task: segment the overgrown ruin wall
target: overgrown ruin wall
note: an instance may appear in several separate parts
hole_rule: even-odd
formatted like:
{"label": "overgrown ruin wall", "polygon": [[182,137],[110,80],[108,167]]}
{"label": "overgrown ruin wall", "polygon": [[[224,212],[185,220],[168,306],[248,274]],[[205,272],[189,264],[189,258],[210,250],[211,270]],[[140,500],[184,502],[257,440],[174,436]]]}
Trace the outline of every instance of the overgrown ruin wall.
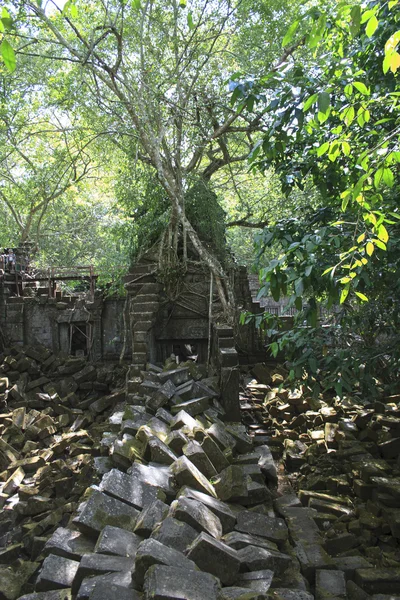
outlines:
{"label": "overgrown ruin wall", "polygon": [[[63,352],[68,354],[88,356],[92,361],[111,361],[118,360],[123,347],[125,330],[123,314],[125,302],[125,298],[116,298],[104,299],[100,297],[96,298],[94,302],[85,302],[73,297],[67,300],[60,301],[54,298],[40,297],[33,298],[19,297],[8,297],[0,293],[1,308],[0,313],[0,321],[3,331],[11,344],[29,345],[34,346],[39,344],[44,346],[56,353]],[[129,331],[126,332],[128,337],[125,350],[125,358],[129,358],[131,354],[131,343]]]}

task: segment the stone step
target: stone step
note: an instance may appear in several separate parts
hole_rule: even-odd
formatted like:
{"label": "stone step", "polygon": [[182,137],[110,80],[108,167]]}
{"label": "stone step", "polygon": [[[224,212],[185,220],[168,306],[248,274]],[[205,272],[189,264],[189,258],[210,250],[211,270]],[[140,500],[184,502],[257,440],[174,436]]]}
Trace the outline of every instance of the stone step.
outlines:
{"label": "stone step", "polygon": [[149,322],[153,323],[155,319],[155,315],[154,312],[146,311],[132,310],[131,315],[133,318],[136,325],[136,322]]}
{"label": "stone step", "polygon": [[133,347],[133,351],[137,353],[143,353],[147,354],[147,352],[148,346],[146,342],[136,342],[134,341]]}
{"label": "stone step", "polygon": [[235,342],[233,338],[234,337],[227,337],[225,338],[219,338],[218,343],[219,348],[234,348],[235,346]]}
{"label": "stone step", "polygon": [[143,303],[134,301],[131,307],[131,314],[135,315],[138,314],[146,314],[153,315],[157,312],[159,307],[159,303],[157,302],[147,302]]}
{"label": "stone step", "polygon": [[159,303],[159,297],[157,293],[145,293],[141,290],[139,294],[135,297],[133,301],[133,306],[137,303],[144,303],[142,304],[149,303]]}
{"label": "stone step", "polygon": [[[152,318],[145,319],[141,319],[136,321],[133,326],[133,330],[135,333],[138,332],[147,332],[151,329],[153,325],[153,321]],[[150,317],[153,317],[152,313]]]}
{"label": "stone step", "polygon": [[141,368],[145,368],[144,367],[147,361],[147,353],[141,352],[133,352],[132,355],[132,361],[133,365],[141,365]]}

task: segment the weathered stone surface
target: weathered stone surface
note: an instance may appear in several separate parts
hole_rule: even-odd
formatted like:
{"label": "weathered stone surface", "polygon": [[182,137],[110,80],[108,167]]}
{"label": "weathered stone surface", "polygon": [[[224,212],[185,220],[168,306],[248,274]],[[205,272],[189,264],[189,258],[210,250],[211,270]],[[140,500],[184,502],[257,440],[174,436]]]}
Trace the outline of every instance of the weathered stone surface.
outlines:
{"label": "weathered stone surface", "polygon": [[238,465],[231,465],[218,474],[219,475],[212,480],[216,493],[219,499],[234,502],[238,501],[239,502],[248,495],[248,479],[242,467]]}
{"label": "weathered stone surface", "polygon": [[73,594],[76,594],[80,587],[84,578],[116,572],[127,572],[133,570],[134,563],[134,559],[135,558],[101,554],[97,553],[84,555],[81,560],[72,585],[72,590]]}
{"label": "weathered stone surface", "polygon": [[277,551],[267,549],[256,546],[248,546],[238,550],[238,554],[241,564],[241,571],[255,571],[265,569],[270,569],[274,571],[279,575],[283,573],[292,563],[292,558],[286,554],[281,553]]}
{"label": "weathered stone surface", "polygon": [[273,571],[267,570],[261,570],[248,573],[242,573],[235,584],[241,587],[246,587],[260,592],[266,595],[271,585],[274,574]]}
{"label": "weathered stone surface", "polygon": [[236,443],[234,438],[227,431],[223,426],[215,422],[212,426],[207,429],[207,434],[217,443],[221,450],[232,449],[235,447]]}
{"label": "weathered stone surface", "polygon": [[227,544],[237,550],[251,546],[257,546],[261,548],[265,548],[267,550],[278,550],[278,545],[268,539],[242,533],[235,531],[231,531],[231,532],[223,536],[222,540]]}
{"label": "weathered stone surface", "polygon": [[316,569],[323,569],[328,570],[335,567],[332,560],[323,548],[319,545],[315,543],[311,544],[307,544],[297,543],[295,549],[295,554],[299,561],[302,574],[311,582],[315,576]]}
{"label": "weathered stone surface", "polygon": [[86,537],[81,533],[67,528],[59,527],[53,534],[46,543],[44,549],[43,554],[46,556],[50,554],[61,556],[79,561],[82,556],[87,553],[94,551],[94,542]]}
{"label": "weathered stone surface", "polygon": [[360,556],[342,556],[340,557],[332,558],[332,562],[337,570],[342,571],[345,573],[346,578],[350,579],[354,579],[356,569],[361,569],[372,568],[372,564],[367,561],[364,557]]}
{"label": "weathered stone surface", "polygon": [[247,588],[235,587],[224,587],[221,591],[220,600],[265,600],[266,597],[265,594]]}
{"label": "weathered stone surface", "polygon": [[193,489],[186,487],[180,491],[179,495],[187,498],[197,500],[207,506],[219,519],[221,523],[223,532],[224,534],[230,532],[234,528],[236,521],[236,516],[228,505],[208,495]]}
{"label": "weathered stone surface", "polygon": [[41,592],[28,594],[20,597],[19,600],[71,600],[71,589],[62,589],[60,590],[54,590],[46,592]]}
{"label": "weathered stone surface", "polygon": [[100,484],[99,489],[103,492],[136,508],[141,509],[157,500],[157,491],[155,487],[142,482],[131,475],[126,474],[116,469],[113,469],[104,475]]}
{"label": "weathered stone surface", "polygon": [[179,368],[159,373],[158,376],[159,381],[163,384],[165,382],[169,380],[176,386],[181,385],[189,381],[190,377],[189,371],[188,367],[179,367]]}
{"label": "weathered stone surface", "polygon": [[155,500],[153,503],[148,505],[140,514],[137,520],[135,528],[135,533],[144,537],[149,537],[153,530],[166,516],[169,510],[169,506],[160,500]]}
{"label": "weathered stone surface", "polygon": [[376,568],[372,569],[358,569],[355,573],[355,583],[359,585],[360,587],[370,594],[379,593],[389,594],[398,593],[400,586],[400,568]]}
{"label": "weathered stone surface", "polygon": [[213,486],[192,462],[185,456],[182,456],[171,465],[171,470],[179,486],[189,486],[206,493],[212,496],[216,497],[216,493]]}
{"label": "weathered stone surface", "polygon": [[218,473],[229,467],[229,461],[219,447],[210,436],[207,435],[203,437],[201,442],[201,446],[215,468]]}
{"label": "weathered stone surface", "polygon": [[147,572],[144,584],[145,600],[217,600],[219,594],[220,586],[217,579],[208,573],[203,573],[196,571],[191,571],[188,578],[188,571],[173,567],[167,567],[159,565],[154,565]]}
{"label": "weathered stone surface", "polygon": [[197,441],[191,439],[182,449],[183,453],[196,467],[207,479],[209,479],[218,473],[201,446]]}
{"label": "weathered stone surface", "polygon": [[106,554],[131,557],[135,556],[137,548],[143,540],[140,536],[121,528],[111,526],[107,526],[101,531],[95,547],[95,552]]}
{"label": "weathered stone surface", "polygon": [[181,552],[185,552],[187,548],[194,540],[198,536],[198,531],[185,522],[171,517],[166,517],[154,530],[150,536],[163,544]]}
{"label": "weathered stone surface", "polygon": [[109,600],[113,599],[124,600],[142,600],[142,594],[134,590],[123,587],[116,584],[108,583],[104,583],[102,584],[97,584],[94,588],[89,597],[89,600]]}
{"label": "weathered stone surface", "polygon": [[143,584],[145,575],[147,571],[151,566],[156,564],[179,568],[184,570],[190,573],[187,577],[191,576],[191,572],[196,568],[195,563],[178,551],[170,547],[166,546],[154,539],[151,538],[142,542],[139,546],[136,554],[135,563],[135,580],[141,585]]}
{"label": "weathered stone surface", "polygon": [[180,497],[171,504],[169,516],[173,517],[186,523],[195,529],[199,532],[205,531],[205,532],[218,539],[222,536],[222,526],[218,517],[206,506],[201,502],[188,498]]}
{"label": "weathered stone surface", "polygon": [[172,422],[170,427],[172,431],[180,429],[184,427],[191,431],[199,426],[198,422],[191,416],[182,409],[175,417]]}
{"label": "weathered stone surface", "polygon": [[184,446],[188,442],[188,438],[179,430],[175,431],[172,431],[165,440],[166,445],[174,452],[178,455],[182,454],[182,450]]}
{"label": "weathered stone surface", "polygon": [[150,457],[151,461],[156,462],[161,464],[170,465],[178,458],[175,452],[164,442],[158,438],[154,436],[148,440],[148,450],[150,453]]}
{"label": "weathered stone surface", "polygon": [[128,471],[134,481],[138,480],[149,485],[162,490],[168,495],[175,495],[175,492],[173,484],[173,477],[168,467],[164,469],[160,467],[142,465],[142,464],[135,463]]}
{"label": "weathered stone surface", "polygon": [[288,530],[284,520],[279,518],[269,517],[250,511],[241,511],[237,516],[237,522],[235,529],[239,531],[264,537],[276,543],[284,542],[288,537]]}
{"label": "weathered stone surface", "polygon": [[284,588],[277,588],[270,591],[269,596],[268,596],[270,600],[314,600],[314,596],[310,593],[300,590],[295,590]]}
{"label": "weathered stone surface", "polygon": [[79,566],[79,562],[55,555],[49,555],[44,561],[36,585],[36,591],[45,591],[63,588],[71,588]]}
{"label": "weathered stone surface", "polygon": [[187,549],[187,554],[188,558],[192,559],[201,570],[212,574],[219,578],[222,584],[229,585],[235,582],[240,568],[240,560],[236,551],[222,542],[215,539],[206,533],[202,532]]}
{"label": "weathered stone surface", "polygon": [[118,587],[131,588],[132,586],[132,575],[131,571],[121,572],[108,573],[103,575],[99,575],[85,578],[82,583],[76,595],[75,600],[88,600],[96,587],[102,588],[109,585],[117,585]]}
{"label": "weathered stone surface", "polygon": [[209,397],[205,396],[200,398],[196,398],[177,404],[171,408],[172,413],[175,414],[179,413],[179,411],[184,410],[188,414],[194,417],[195,416],[201,414],[209,408]]}
{"label": "weathered stone surface", "polygon": [[330,570],[316,570],[315,589],[315,600],[327,600],[333,597],[345,599],[347,597],[346,592],[346,585],[344,573],[342,571]]}
{"label": "weathered stone surface", "polygon": [[109,525],[133,531],[139,511],[133,507],[112,497],[97,491],[94,491],[88,500],[80,506],[80,511],[73,521],[80,531],[96,538],[106,525]]}

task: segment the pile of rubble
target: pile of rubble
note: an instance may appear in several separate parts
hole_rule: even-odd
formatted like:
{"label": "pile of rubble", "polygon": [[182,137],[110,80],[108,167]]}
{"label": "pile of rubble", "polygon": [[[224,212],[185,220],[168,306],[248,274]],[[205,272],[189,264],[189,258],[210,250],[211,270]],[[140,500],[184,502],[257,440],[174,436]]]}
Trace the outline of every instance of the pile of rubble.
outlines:
{"label": "pile of rubble", "polygon": [[299,390],[289,391],[279,387],[285,375],[284,370],[259,364],[253,370],[241,399],[244,420],[257,439],[262,439],[269,444],[276,458],[281,457],[293,491],[298,492],[278,501],[302,508],[301,536],[291,530],[292,517],[286,506],[282,512],[287,522],[303,574],[309,569],[335,569],[334,597],[356,600],[400,598],[400,396],[393,396],[371,401],[357,397],[343,400],[335,399],[316,400],[308,397]]}
{"label": "pile of rubble", "polygon": [[[309,583],[301,575],[288,538],[289,532],[284,520],[272,509],[277,480],[276,467],[268,446],[254,444],[243,425],[223,423],[224,410],[219,403],[215,379],[202,377],[201,369],[193,365],[162,370],[150,364],[123,405],[117,405],[109,418],[100,446],[109,449],[109,455],[95,457],[95,468],[103,475],[98,485],[88,485],[77,511],[70,521],[54,528],[32,564],[24,588],[24,600],[109,599],[117,594],[121,599],[252,600],[265,597],[273,587],[271,598],[312,600],[313,596],[305,591]],[[20,560],[7,567],[10,581],[19,574]],[[2,590],[3,597],[11,600],[15,597],[8,587]]]}
{"label": "pile of rubble", "polygon": [[0,368],[0,433],[0,549],[0,565],[14,564],[14,569],[0,568],[0,598],[18,598],[19,591],[39,566],[35,561],[41,553],[49,535],[59,523],[67,523],[74,512],[89,481],[97,481],[98,477],[93,468],[93,458],[108,453],[108,448],[102,448],[100,442],[105,427],[102,412],[109,410],[125,396],[124,390],[110,394],[117,381],[113,367],[98,367],[88,364],[84,358],[73,358],[60,355],[56,356],[44,348],[15,347],[5,350]]}

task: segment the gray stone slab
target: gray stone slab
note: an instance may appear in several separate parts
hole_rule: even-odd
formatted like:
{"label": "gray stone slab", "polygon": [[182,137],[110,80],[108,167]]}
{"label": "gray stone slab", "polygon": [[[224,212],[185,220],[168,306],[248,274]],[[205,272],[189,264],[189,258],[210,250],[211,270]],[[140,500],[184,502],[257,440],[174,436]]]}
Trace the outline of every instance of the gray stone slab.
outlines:
{"label": "gray stone slab", "polygon": [[219,473],[229,466],[229,461],[218,445],[214,441],[210,436],[204,436],[201,442],[202,447],[205,452],[218,473]]}
{"label": "gray stone slab", "polygon": [[99,533],[103,530],[106,525],[110,525],[133,531],[139,511],[126,503],[111,497],[98,491],[94,491],[90,497],[85,503],[81,504],[78,510],[80,511],[73,521],[79,530],[84,533],[97,539]]}
{"label": "gray stone slab", "polygon": [[95,552],[126,557],[131,557],[135,556],[137,548],[143,540],[140,536],[121,528],[110,526],[106,526],[100,534],[95,547]]}
{"label": "gray stone slab", "polygon": [[274,485],[278,482],[277,468],[270,449],[267,445],[262,445],[255,448],[254,452],[259,455],[258,464],[267,481]]}
{"label": "gray stone slab", "polygon": [[237,577],[241,563],[237,551],[220,541],[215,539],[202,531],[187,550],[187,556],[196,563],[200,570],[210,573],[218,578],[223,585],[230,585],[234,583]]}
{"label": "gray stone slab", "polygon": [[376,568],[372,569],[358,569],[355,573],[355,583],[370,594],[379,593],[388,594],[397,593],[400,589],[400,568]]}
{"label": "gray stone slab", "polygon": [[315,600],[328,600],[333,597],[346,599],[347,598],[345,577],[344,572],[335,570],[317,570],[315,580]]}
{"label": "gray stone slab", "polygon": [[172,370],[162,372],[158,376],[159,382],[163,383],[169,380],[176,386],[181,385],[185,383],[190,380],[189,367],[179,367],[179,368]]}
{"label": "gray stone slab", "polygon": [[289,555],[272,550],[268,550],[257,546],[248,546],[237,551],[241,564],[241,571],[255,571],[265,569],[272,569],[276,574],[281,575],[293,563],[292,559]]}
{"label": "gray stone slab", "polygon": [[159,408],[156,413],[156,417],[161,420],[165,423],[170,426],[172,422],[174,417],[173,416],[169,411],[164,408]]}
{"label": "gray stone slab", "polygon": [[144,585],[145,600],[218,600],[220,586],[218,580],[210,574],[196,571],[190,571],[190,578],[187,571],[178,568],[159,565],[153,565],[147,572]]}
{"label": "gray stone slab", "polygon": [[217,423],[215,423],[207,429],[207,433],[217,444],[221,450],[232,449],[235,447],[236,443],[234,438],[229,434],[224,426]]}
{"label": "gray stone slab", "polygon": [[234,528],[236,521],[236,516],[231,509],[228,504],[225,503],[208,495],[193,489],[185,487],[178,493],[181,498],[181,496],[199,501],[206,505],[220,520],[222,526],[223,534],[230,532]]}
{"label": "gray stone slab", "polygon": [[89,597],[89,600],[110,600],[114,599],[123,600],[140,600],[143,598],[143,594],[134,590],[114,584],[110,583],[102,583],[95,585],[95,586]]}
{"label": "gray stone slab", "polygon": [[332,558],[332,561],[335,566],[335,568],[345,573],[346,578],[353,579],[356,571],[358,569],[372,568],[374,566],[361,556],[341,556],[339,557]]}
{"label": "gray stone slab", "polygon": [[154,436],[149,438],[147,444],[147,451],[150,455],[151,461],[157,462],[161,464],[170,465],[179,457],[174,452],[165,442]]}
{"label": "gray stone slab", "polygon": [[157,491],[155,487],[147,484],[138,479],[131,476],[116,469],[113,469],[104,475],[99,486],[99,490],[138,509],[142,509],[146,506],[154,502],[157,498]]}
{"label": "gray stone slab", "polygon": [[71,588],[80,563],[76,561],[55,555],[49,555],[44,561],[36,583],[36,591],[46,591],[63,588]]}
{"label": "gray stone slab", "polygon": [[169,496],[175,496],[175,491],[173,483],[173,477],[168,467],[164,469],[159,467],[144,465],[135,462],[129,469],[128,472],[134,481],[139,480],[147,484],[163,491]]}
{"label": "gray stone slab", "polygon": [[237,550],[244,548],[250,545],[253,546],[257,546],[263,548],[267,550],[277,550],[278,548],[277,544],[266,539],[256,536],[246,534],[235,531],[231,531],[231,532],[223,536],[222,540],[230,546]]}
{"label": "gray stone slab", "polygon": [[316,569],[333,569],[335,566],[331,558],[322,547],[322,546],[315,543],[311,544],[299,544],[301,543],[295,545],[295,553],[300,563],[300,568],[302,573],[309,581],[313,581],[315,577],[315,573]]}
{"label": "gray stone slab", "polygon": [[63,589],[59,590],[54,590],[46,592],[31,593],[20,597],[19,600],[71,600],[72,596],[72,593],[70,589]]}
{"label": "gray stone slab", "polygon": [[188,439],[179,429],[170,433],[165,440],[165,442],[171,450],[177,454],[178,456],[182,454],[182,450],[184,446],[188,441]]}
{"label": "gray stone slab", "polygon": [[270,591],[269,599],[272,600],[314,600],[314,596],[310,593],[300,590],[296,590],[285,588],[276,588]]}
{"label": "gray stone slab", "polygon": [[188,524],[180,520],[170,517],[166,517],[155,529],[150,536],[163,544],[181,552],[185,552],[187,548],[194,540],[198,536],[198,531],[196,530]]}
{"label": "gray stone slab", "polygon": [[183,410],[190,415],[194,417],[205,412],[209,407],[210,402],[209,397],[205,396],[199,398],[195,398],[175,405],[171,408],[173,414],[177,414],[181,410]]}
{"label": "gray stone slab", "polygon": [[261,570],[253,572],[247,573],[242,573],[235,584],[241,587],[246,587],[258,591],[262,593],[267,594],[272,582],[274,576],[274,572],[270,570]]}
{"label": "gray stone slab", "polygon": [[80,587],[82,582],[86,578],[116,572],[132,572],[134,567],[134,558],[95,553],[83,555],[72,585],[73,594],[76,594]]}
{"label": "gray stone slab", "polygon": [[233,586],[231,587],[226,587],[222,588],[220,595],[220,600],[266,600],[266,595],[256,591],[245,588]]}
{"label": "gray stone slab", "polygon": [[117,585],[118,587],[131,588],[132,586],[132,574],[130,570],[125,572],[109,573],[108,574],[89,577],[84,579],[79,589],[75,600],[88,600],[91,594],[97,586],[102,587],[108,585]]}
{"label": "gray stone slab", "polygon": [[241,465],[231,465],[219,473],[219,475],[212,480],[218,498],[222,500],[240,503],[248,494],[248,478]]}
{"label": "gray stone slab", "polygon": [[195,563],[180,552],[163,544],[152,538],[142,542],[138,548],[135,560],[135,580],[139,585],[143,584],[146,572],[153,565],[157,564],[172,567],[176,567],[186,571],[187,577],[191,577],[191,571],[196,569]]}
{"label": "gray stone slab", "polygon": [[94,551],[94,541],[85,536],[80,532],[65,528],[59,527],[48,540],[44,546],[43,555],[47,556],[50,554],[61,556],[79,561],[82,556],[87,553]]}
{"label": "gray stone slab", "polygon": [[199,443],[195,440],[191,440],[182,449],[183,453],[197,468],[207,479],[209,479],[218,474],[215,468]]}
{"label": "gray stone slab", "polygon": [[216,493],[212,484],[208,480],[190,460],[185,456],[180,456],[171,466],[171,471],[175,478],[179,486],[188,486],[210,495],[211,496],[216,497]]}
{"label": "gray stone slab", "polygon": [[135,533],[144,537],[149,537],[155,527],[166,517],[169,510],[169,506],[160,500],[156,500],[145,508],[140,514],[136,523],[135,529]]}
{"label": "gray stone slab", "polygon": [[222,537],[222,526],[218,517],[206,506],[202,502],[184,497],[180,497],[171,504],[169,516],[173,517],[186,523],[195,529],[200,533],[203,531],[218,539]]}
{"label": "gray stone slab", "polygon": [[191,431],[200,425],[191,415],[190,415],[183,410],[181,410],[175,417],[173,421],[170,426],[172,431],[174,430],[178,430],[184,427]]}
{"label": "gray stone slab", "polygon": [[244,425],[238,424],[230,424],[226,426],[226,432],[234,439],[235,443],[235,448],[238,453],[247,453],[253,451],[253,443],[252,439],[248,434]]}
{"label": "gray stone slab", "polygon": [[283,519],[273,517],[269,517],[250,511],[242,511],[237,516],[237,522],[235,529],[239,531],[264,537],[278,544],[287,540],[288,536],[288,530]]}

